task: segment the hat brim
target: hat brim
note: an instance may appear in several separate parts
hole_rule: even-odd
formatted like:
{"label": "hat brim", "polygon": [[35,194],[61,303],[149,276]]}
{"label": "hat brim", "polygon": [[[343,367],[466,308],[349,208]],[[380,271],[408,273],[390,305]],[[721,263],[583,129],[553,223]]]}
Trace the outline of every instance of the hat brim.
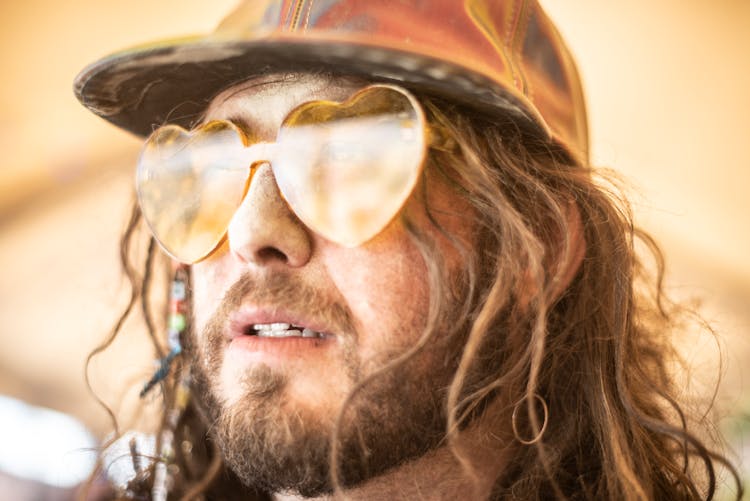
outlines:
{"label": "hat brim", "polygon": [[399,50],[338,41],[281,39],[244,41],[226,41],[195,37],[143,47],[115,54],[96,62],[83,70],[75,80],[74,89],[77,98],[91,111],[112,123],[139,136],[147,136],[157,127],[169,122],[188,128],[198,123],[212,98],[232,84],[277,72],[322,72],[364,77],[370,80],[398,83],[410,89],[446,97],[484,113],[503,113],[549,137],[549,132],[544,122],[514,94],[480,73],[427,55],[411,53]]}

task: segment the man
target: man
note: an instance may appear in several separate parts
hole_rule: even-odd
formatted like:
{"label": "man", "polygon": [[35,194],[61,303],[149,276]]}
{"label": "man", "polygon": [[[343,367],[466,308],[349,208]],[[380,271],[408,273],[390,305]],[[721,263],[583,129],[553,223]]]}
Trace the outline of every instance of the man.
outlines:
{"label": "man", "polygon": [[[142,393],[160,382],[165,408],[154,462],[132,441],[135,476],[116,493],[122,497],[252,499],[341,496],[350,499],[641,499],[710,498],[715,494],[717,464],[728,464],[694,436],[676,399],[667,368],[674,354],[663,333],[677,325],[679,312],[662,309],[663,291],[644,277],[633,243],[641,239],[661,259],[650,238],[633,228],[626,204],[589,169],[586,116],[579,79],[572,58],[548,18],[535,1],[366,0],[308,1],[255,0],[241,4],[212,36],[164,43],[115,54],[87,68],[76,80],[76,94],[87,107],[116,125],[147,138],[136,173],[139,204],[125,238],[124,252],[141,216],[172,263],[173,279],[168,354],[156,343],[163,365]],[[157,264],[150,246],[143,281],[134,283],[148,313],[148,284]]]}

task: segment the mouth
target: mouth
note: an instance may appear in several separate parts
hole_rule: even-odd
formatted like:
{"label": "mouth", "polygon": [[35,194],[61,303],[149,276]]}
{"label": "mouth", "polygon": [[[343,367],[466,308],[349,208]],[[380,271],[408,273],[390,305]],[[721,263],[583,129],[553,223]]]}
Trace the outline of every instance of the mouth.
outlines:
{"label": "mouth", "polygon": [[253,339],[257,341],[280,339],[313,341],[332,340],[335,336],[327,323],[315,320],[308,315],[275,309],[261,309],[249,308],[239,310],[230,316],[225,334],[229,341],[239,338],[248,340]]}
{"label": "mouth", "polygon": [[275,322],[271,323],[258,323],[248,325],[242,329],[242,334],[246,336],[256,336],[260,338],[296,338],[325,339],[331,337],[331,335],[323,332],[317,331],[305,326],[282,322]]}
{"label": "mouth", "polygon": [[309,314],[281,310],[274,308],[265,309],[248,307],[239,309],[229,316],[229,320],[225,334],[227,355],[234,364],[244,367],[260,363],[267,365],[277,365],[288,368],[288,363],[299,363],[302,359],[309,363],[318,363],[330,354],[329,350],[336,346],[337,335],[332,333],[330,324]]}
{"label": "mouth", "polygon": [[278,364],[285,367],[294,360],[319,361],[321,356],[334,346],[337,336],[331,333],[329,326],[321,322],[317,323],[305,315],[279,312],[271,310],[257,310],[253,308],[239,311],[230,317],[229,325],[226,331],[228,356],[237,364],[244,366],[260,363],[268,365]]}

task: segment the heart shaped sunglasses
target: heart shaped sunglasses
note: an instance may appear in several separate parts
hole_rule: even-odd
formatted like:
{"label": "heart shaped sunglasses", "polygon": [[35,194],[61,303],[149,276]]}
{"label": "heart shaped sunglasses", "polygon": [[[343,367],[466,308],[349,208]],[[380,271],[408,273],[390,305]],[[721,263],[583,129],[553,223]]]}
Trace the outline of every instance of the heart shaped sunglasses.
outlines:
{"label": "heart shaped sunglasses", "polygon": [[210,121],[191,131],[172,125],[161,127],[149,135],[138,161],[136,187],[142,213],[157,241],[170,256],[184,263],[195,263],[211,254],[225,239],[229,223],[242,203],[257,167],[270,163],[279,190],[293,212],[307,227],[333,242],[350,247],[361,245],[382,231],[401,209],[409,197],[421,173],[431,139],[423,110],[415,97],[404,89],[393,85],[375,84],[359,90],[344,102],[312,101],[297,106],[284,118],[274,143],[251,142],[247,134],[234,123],[224,120]]}

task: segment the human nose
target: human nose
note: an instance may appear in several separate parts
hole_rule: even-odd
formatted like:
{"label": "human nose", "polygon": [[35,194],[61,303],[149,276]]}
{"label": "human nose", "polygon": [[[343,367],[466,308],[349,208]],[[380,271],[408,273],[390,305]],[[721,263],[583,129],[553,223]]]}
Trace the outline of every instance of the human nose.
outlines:
{"label": "human nose", "polygon": [[228,245],[232,254],[243,263],[265,266],[276,263],[294,267],[302,266],[309,261],[312,250],[311,238],[307,229],[291,211],[282,197],[269,164],[265,164],[258,167],[252,178],[248,191],[239,208],[231,220],[227,232]]}

